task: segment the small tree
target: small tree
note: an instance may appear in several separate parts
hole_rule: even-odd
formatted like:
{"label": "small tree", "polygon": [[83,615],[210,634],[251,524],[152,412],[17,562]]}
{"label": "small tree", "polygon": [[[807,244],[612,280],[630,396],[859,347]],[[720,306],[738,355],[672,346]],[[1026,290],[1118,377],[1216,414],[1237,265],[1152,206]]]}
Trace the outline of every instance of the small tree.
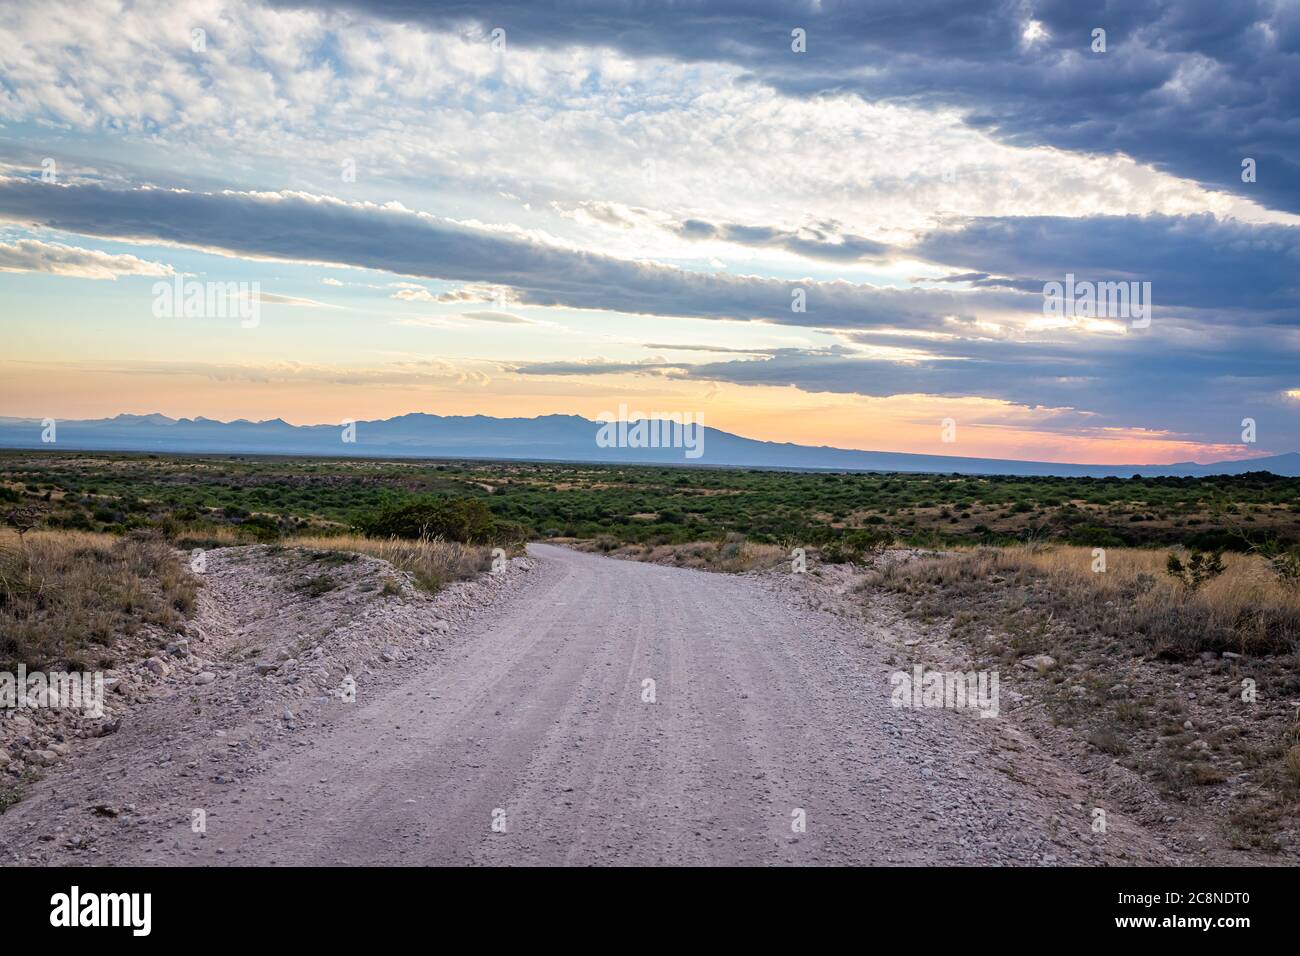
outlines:
{"label": "small tree", "polygon": [[519,524],[498,520],[483,502],[476,498],[444,499],[424,497],[385,506],[358,521],[358,528],[369,537],[418,539],[423,538],[437,538],[464,543],[481,544],[522,540],[526,534]]}
{"label": "small tree", "polygon": [[16,530],[20,538],[20,544],[25,544],[24,535],[39,524],[43,514],[42,508],[32,505],[15,507],[9,511],[7,517],[7,523]]}
{"label": "small tree", "polygon": [[1222,552],[1217,550],[1210,553],[1194,551],[1185,564],[1174,552],[1168,555],[1166,567],[1167,573],[1179,580],[1190,591],[1195,592],[1205,583],[1221,574],[1225,570],[1221,558]]}

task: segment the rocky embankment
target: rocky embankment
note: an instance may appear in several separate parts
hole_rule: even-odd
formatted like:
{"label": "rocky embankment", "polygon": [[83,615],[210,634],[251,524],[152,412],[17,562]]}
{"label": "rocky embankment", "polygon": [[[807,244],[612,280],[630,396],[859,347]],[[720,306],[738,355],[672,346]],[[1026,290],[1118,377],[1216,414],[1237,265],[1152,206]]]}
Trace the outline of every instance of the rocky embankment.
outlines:
{"label": "rocky embankment", "polygon": [[104,672],[104,714],[92,717],[74,709],[0,709],[0,792],[9,808],[0,817],[0,862],[95,862],[97,836],[112,828],[140,835],[174,826],[176,814],[194,812],[177,799],[191,781],[231,788],[264,770],[280,751],[302,746],[347,705],[402,679],[406,670],[432,659],[455,641],[466,623],[505,594],[531,566],[527,559],[514,559],[503,572],[452,584],[433,596],[414,588],[410,577],[386,562],[356,553],[240,546],[207,552],[197,613],[183,628],[167,633],[146,630],[116,648],[121,664]]}

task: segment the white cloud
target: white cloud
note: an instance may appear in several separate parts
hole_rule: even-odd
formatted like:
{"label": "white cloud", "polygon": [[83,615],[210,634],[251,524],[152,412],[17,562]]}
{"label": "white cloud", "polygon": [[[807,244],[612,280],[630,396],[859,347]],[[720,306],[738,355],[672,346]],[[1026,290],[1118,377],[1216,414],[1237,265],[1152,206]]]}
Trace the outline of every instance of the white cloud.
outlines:
{"label": "white cloud", "polygon": [[288,296],[276,293],[260,292],[257,297],[264,304],[275,304],[298,307],[319,308],[338,309],[343,307],[303,297]]}
{"label": "white cloud", "polygon": [[[1250,219],[1279,218],[1244,200],[1213,192],[1119,156],[1009,146],[967,125],[959,112],[866,101],[850,93],[801,100],[743,80],[743,70],[731,65],[629,59],[605,48],[510,48],[507,56],[495,55],[478,27],[439,31],[330,13],[198,0],[146,0],[122,11],[105,0],[80,0],[51,8],[9,5],[0,10],[0,46],[6,50],[6,90],[0,93],[0,117],[63,123],[78,131],[110,131],[155,151],[172,151],[178,168],[228,177],[231,163],[250,174],[259,162],[289,169],[304,187],[336,192],[342,159],[357,163],[356,196],[393,189],[418,198],[439,182],[465,204],[464,221],[499,222],[510,203],[521,228],[554,230],[562,240],[628,258],[699,259],[778,267],[799,261],[794,250],[691,240],[663,229],[630,228],[610,211],[633,212],[636,225],[694,217],[796,230],[832,222],[843,232],[896,243],[954,217],[1215,212]],[[567,219],[549,204],[591,201],[600,202]],[[207,51],[190,50],[190,29],[207,29]],[[111,13],[115,29],[107,36],[98,25]]]}
{"label": "white cloud", "polygon": [[0,272],[39,272],[69,277],[99,280],[114,280],[119,276],[170,276],[173,271],[170,266],[141,259],[131,254],[113,254],[56,243],[49,243],[31,239],[0,244]]}

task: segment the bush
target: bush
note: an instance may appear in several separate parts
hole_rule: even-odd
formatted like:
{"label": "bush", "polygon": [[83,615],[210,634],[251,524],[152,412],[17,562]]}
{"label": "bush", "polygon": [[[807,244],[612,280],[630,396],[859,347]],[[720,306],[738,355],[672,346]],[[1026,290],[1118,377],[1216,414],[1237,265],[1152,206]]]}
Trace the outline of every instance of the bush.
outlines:
{"label": "bush", "polygon": [[1110,529],[1088,525],[1076,525],[1065,538],[1070,545],[1093,547],[1122,547],[1126,542]]}
{"label": "bush", "polygon": [[876,552],[888,546],[893,540],[893,534],[882,530],[857,529],[847,532],[821,547],[821,557],[828,563],[860,563]]}
{"label": "bush", "polygon": [[368,537],[411,539],[435,539],[474,544],[511,543],[522,540],[525,536],[524,529],[518,524],[497,519],[481,500],[474,498],[447,499],[421,498],[377,509],[357,523],[359,528]]}
{"label": "bush", "polygon": [[[277,519],[269,515],[260,514],[250,517],[239,525],[240,531],[247,534],[260,543],[272,543],[279,540],[281,533],[280,525]],[[179,532],[178,527],[173,527],[170,536],[175,537]]]}
{"label": "bush", "polygon": [[[82,530],[87,531],[94,530],[94,526],[89,517],[85,512],[78,509],[69,513],[58,520],[59,526],[66,530]],[[51,520],[51,524],[56,523]]]}
{"label": "bush", "polygon": [[1176,554],[1170,553],[1167,558],[1166,570],[1168,574],[1178,580],[1190,591],[1195,592],[1208,581],[1222,574],[1224,570],[1220,552],[1208,553],[1194,552],[1185,564]]}

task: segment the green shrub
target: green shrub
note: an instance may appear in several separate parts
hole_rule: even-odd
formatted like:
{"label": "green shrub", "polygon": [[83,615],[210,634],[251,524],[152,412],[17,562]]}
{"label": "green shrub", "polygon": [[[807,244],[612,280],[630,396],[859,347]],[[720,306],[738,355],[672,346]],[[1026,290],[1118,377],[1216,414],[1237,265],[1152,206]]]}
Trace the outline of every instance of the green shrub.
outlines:
{"label": "green shrub", "polygon": [[1110,529],[1088,525],[1077,525],[1071,529],[1066,539],[1069,544],[1080,546],[1103,547],[1121,547],[1127,543]]}
{"label": "green shrub", "polygon": [[474,544],[507,543],[521,540],[526,536],[523,527],[515,523],[497,519],[481,500],[474,498],[444,499],[425,497],[382,507],[358,521],[358,528],[369,537],[413,539],[437,539]]}
{"label": "green shrub", "polygon": [[1205,583],[1223,573],[1224,569],[1220,552],[1216,551],[1211,553],[1194,552],[1185,564],[1174,552],[1168,555],[1166,569],[1169,575],[1177,579],[1190,591],[1197,591]]}
{"label": "green shrub", "polygon": [[[281,533],[279,522],[273,517],[262,513],[248,518],[239,525],[241,531],[252,536],[256,540],[261,543],[271,543],[279,540]],[[179,532],[179,528],[173,528],[173,537]]]}
{"label": "green shrub", "polygon": [[857,529],[848,532],[822,546],[821,551],[823,560],[829,563],[860,563],[871,553],[888,546],[894,540],[891,532],[875,529]]}

